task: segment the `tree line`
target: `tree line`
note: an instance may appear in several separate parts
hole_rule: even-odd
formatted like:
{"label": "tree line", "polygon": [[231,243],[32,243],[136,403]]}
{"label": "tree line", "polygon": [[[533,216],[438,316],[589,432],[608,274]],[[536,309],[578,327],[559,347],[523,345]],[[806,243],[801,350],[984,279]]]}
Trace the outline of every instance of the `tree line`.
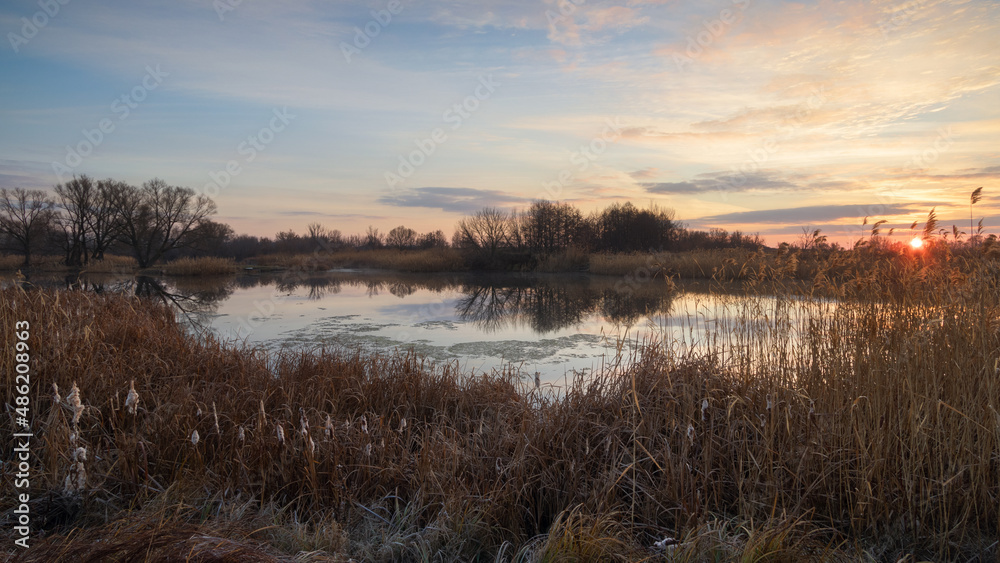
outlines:
{"label": "tree line", "polygon": [[674,211],[653,205],[646,209],[640,208],[629,202],[613,204],[587,216],[571,204],[539,200],[522,212],[487,207],[460,221],[452,241],[453,246],[463,249],[481,264],[493,266],[567,251],[573,249],[583,252],[614,252],[679,251],[699,249],[743,248],[756,249],[763,246],[763,240],[757,235],[746,235],[738,231],[730,233],[718,228],[707,231],[690,230],[674,219]]}
{"label": "tree line", "polygon": [[0,189],[0,247],[24,256],[24,267],[30,267],[33,254],[60,254],[68,267],[81,267],[110,253],[133,256],[142,269],[161,261],[187,255],[201,254],[243,260],[267,254],[301,254],[324,250],[388,248],[410,250],[453,247],[462,251],[471,267],[500,268],[526,264],[538,258],[572,250],[583,252],[630,252],[730,248],[760,248],[763,244],[759,236],[714,229],[706,231],[690,230],[674,219],[674,211],[653,205],[644,209],[629,203],[616,203],[587,215],[569,203],[539,200],[520,212],[486,207],[460,220],[449,240],[443,230],[421,233],[402,225],[384,233],[372,225],[362,234],[347,235],[318,223],[311,223],[303,235],[287,229],[271,237],[235,234],[231,226],[210,220],[217,210],[213,200],[189,188],[174,186],[155,178],[137,187],[114,179],[96,180],[84,175],[55,186],[54,195],[42,190]]}
{"label": "tree line", "polygon": [[170,255],[185,252],[212,252],[232,237],[234,231],[227,225],[211,221],[210,217],[216,213],[216,205],[210,198],[197,194],[190,188],[172,186],[159,179],[152,179],[138,186],[111,179],[96,180],[84,175],[55,186],[54,197],[44,190],[0,189],[0,234],[4,249],[24,255],[24,267],[30,267],[32,255],[60,253],[68,267],[82,267],[95,260],[100,260],[109,252],[134,256],[140,267],[145,268]]}
{"label": "tree line", "polygon": [[715,229],[705,231],[688,229],[674,219],[674,211],[654,206],[644,209],[629,203],[615,204],[586,216],[572,204],[539,200],[523,211],[510,211],[492,207],[486,207],[460,220],[449,239],[442,230],[421,233],[402,225],[385,232],[371,225],[363,234],[347,235],[318,223],[309,224],[304,235],[291,230],[279,232],[273,238],[248,235],[235,236],[224,245],[226,256],[241,260],[267,254],[300,254],[322,249],[328,250],[389,248],[403,250],[413,250],[450,247],[461,250],[472,267],[500,268],[573,249],[583,252],[613,252],[676,251],[700,249],[742,248],[755,249],[764,246],[760,236]]}

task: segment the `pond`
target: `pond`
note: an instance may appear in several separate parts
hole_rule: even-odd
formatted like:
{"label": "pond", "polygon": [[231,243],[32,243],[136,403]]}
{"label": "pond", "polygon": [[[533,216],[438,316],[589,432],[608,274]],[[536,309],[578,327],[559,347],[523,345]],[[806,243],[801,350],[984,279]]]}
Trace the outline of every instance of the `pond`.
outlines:
{"label": "pond", "polygon": [[143,278],[104,276],[34,279],[32,283],[104,291],[123,291],[156,296],[174,305],[183,324],[194,332],[209,331],[224,342],[248,343],[274,350],[286,348],[343,348],[370,351],[412,350],[436,362],[456,362],[467,373],[511,368],[529,381],[559,385],[569,377],[591,373],[607,365],[627,361],[642,344],[657,342],[674,354],[714,350],[729,353],[753,346],[772,353],[784,347],[758,345],[762,337],[787,341],[803,313],[785,298],[746,294],[738,287],[709,282],[669,282],[663,279],[634,280],[626,277],[577,274],[413,274],[345,270],[316,273],[251,273],[220,278]]}

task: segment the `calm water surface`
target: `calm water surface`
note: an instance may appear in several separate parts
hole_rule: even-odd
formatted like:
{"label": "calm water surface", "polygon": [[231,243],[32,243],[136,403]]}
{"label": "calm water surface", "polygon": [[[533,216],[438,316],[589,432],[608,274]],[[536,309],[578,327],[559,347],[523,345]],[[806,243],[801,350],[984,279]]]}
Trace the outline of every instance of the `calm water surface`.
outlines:
{"label": "calm water surface", "polygon": [[[536,376],[544,383],[562,383],[567,376],[586,374],[627,357],[643,342],[657,342],[676,354],[699,349],[750,346],[750,335],[788,336],[788,300],[746,295],[736,287],[703,282],[671,285],[661,279],[638,282],[623,277],[557,274],[493,275],[457,274],[405,274],[365,271],[335,271],[316,274],[252,274],[216,279],[143,279],[90,276],[78,281],[83,288],[99,291],[125,291],[153,295],[174,305],[182,322],[192,330],[209,331],[224,341],[246,342],[270,348],[344,348],[370,351],[413,350],[437,362],[457,362],[464,371],[515,369],[529,381]],[[75,279],[32,280],[39,285],[74,285]]]}

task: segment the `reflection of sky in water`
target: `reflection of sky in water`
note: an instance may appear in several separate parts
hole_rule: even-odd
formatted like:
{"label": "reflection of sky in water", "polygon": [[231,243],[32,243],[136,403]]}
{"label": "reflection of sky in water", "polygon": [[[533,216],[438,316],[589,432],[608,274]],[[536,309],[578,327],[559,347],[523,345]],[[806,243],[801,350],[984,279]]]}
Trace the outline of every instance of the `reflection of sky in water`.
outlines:
{"label": "reflection of sky in water", "polygon": [[[609,289],[613,282],[596,289],[578,280],[564,286],[550,279],[542,290],[530,284],[521,288],[490,287],[487,300],[472,299],[484,289],[474,285],[429,289],[412,284],[407,291],[373,290],[368,285],[347,283],[318,296],[306,286],[280,291],[271,285],[235,289],[231,296],[220,304],[210,327],[225,340],[242,339],[271,348],[292,347],[343,347],[366,350],[409,349],[437,361],[457,361],[464,370],[485,371],[512,365],[529,377],[540,371],[541,381],[557,382],[572,371],[589,372],[614,359],[619,338],[624,342],[623,353],[628,356],[637,344],[654,338],[680,353],[722,341],[745,346],[748,335],[781,334],[781,323],[775,324],[776,308],[789,307],[774,299],[756,297],[752,301],[738,295],[714,295],[683,290],[671,294],[664,284],[642,288],[664,296],[621,305],[622,296]],[[271,313],[265,317],[255,316],[255,328],[248,332],[246,322],[248,313],[257,310]],[[615,315],[625,323],[609,320],[608,302],[615,303]],[[652,301],[665,304],[658,307],[648,307]],[[494,318],[482,319],[503,308]]]}
{"label": "reflection of sky in water", "polygon": [[[542,381],[556,383],[574,372],[587,373],[617,361],[618,342],[625,363],[640,343],[656,340],[674,354],[712,352],[724,360],[769,365],[791,365],[779,355],[789,353],[800,323],[830,312],[832,303],[745,295],[735,288],[685,282],[672,292],[660,279],[639,285],[630,292],[619,277],[566,275],[520,276],[424,275],[359,272],[313,274],[298,284],[280,282],[286,274],[218,278],[177,278],[157,281],[171,296],[168,302],[189,308],[178,312],[179,321],[193,330],[206,325],[225,341],[244,341],[273,349],[288,347],[343,347],[368,351],[412,350],[438,362],[457,362],[465,370],[486,371],[513,366],[530,380],[537,371]],[[135,292],[137,285],[133,277],[88,276],[83,282],[85,290]],[[67,280],[60,277],[33,280],[39,286],[67,287]],[[0,284],[14,282],[0,277]]]}

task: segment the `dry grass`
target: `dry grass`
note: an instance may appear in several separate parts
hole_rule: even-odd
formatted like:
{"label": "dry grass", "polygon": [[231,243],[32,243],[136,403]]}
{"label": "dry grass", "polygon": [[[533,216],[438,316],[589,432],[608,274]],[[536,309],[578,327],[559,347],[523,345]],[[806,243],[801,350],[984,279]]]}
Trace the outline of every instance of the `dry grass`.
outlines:
{"label": "dry grass", "polygon": [[590,257],[587,253],[576,248],[571,247],[567,250],[540,258],[535,270],[539,272],[575,272],[588,270],[590,263]]}
{"label": "dry grass", "polygon": [[196,258],[181,258],[165,264],[159,268],[167,275],[181,276],[216,275],[226,275],[235,273],[238,267],[232,259],[209,257],[198,257]]}
{"label": "dry grass", "polygon": [[88,273],[129,273],[134,272],[139,269],[136,260],[130,256],[126,256],[107,255],[101,260],[95,260],[90,262],[85,266],[84,271]]}
{"label": "dry grass", "polygon": [[[63,263],[63,257],[52,255],[33,255],[31,257],[31,268],[34,270],[46,271],[66,269]],[[22,269],[24,257],[19,255],[5,255],[0,258],[0,270],[14,271]]]}
{"label": "dry grass", "polygon": [[14,271],[19,269],[23,263],[23,257],[14,255],[2,255],[0,258],[0,271]]}
{"label": "dry grass", "polygon": [[409,272],[444,272],[461,271],[466,269],[460,253],[455,249],[445,248],[443,249],[411,250],[381,249],[375,250],[348,250],[295,255],[269,255],[257,257],[246,261],[255,266],[269,268],[281,268],[305,271],[319,271],[337,268],[363,268],[382,269]]}
{"label": "dry grass", "polygon": [[594,254],[590,256],[590,272],[594,274],[622,276],[636,275],[636,272],[647,272],[651,275],[660,275],[685,279],[714,279],[720,281],[746,280],[758,277],[767,267],[775,264],[774,256],[761,251],[753,251],[735,249],[676,252],[615,254]]}
{"label": "dry grass", "polygon": [[[471,377],[411,355],[269,353],[199,342],[180,332],[170,311],[121,296],[3,290],[0,311],[3,327],[23,319],[31,322],[35,427],[32,513],[38,515],[36,546],[25,557],[100,553],[109,560],[128,560],[156,538],[144,528],[127,532],[126,518],[159,523],[154,514],[174,514],[155,549],[203,553],[231,549],[257,557],[323,556],[369,560],[616,560],[658,557],[681,561],[728,559],[783,561],[853,559],[895,560],[906,554],[935,559],[996,558],[1000,526],[1000,278],[989,263],[957,279],[915,267],[886,282],[904,287],[890,299],[867,299],[871,288],[840,285],[841,301],[780,297],[751,305],[732,326],[719,326],[709,354],[684,359],[650,346],[638,359],[568,388],[560,401],[544,396],[504,372]],[[65,492],[65,478],[79,476],[69,452],[86,447],[86,488]],[[0,360],[6,403],[13,404],[13,352],[8,338]],[[75,381],[85,409],[77,425],[66,396]],[[126,405],[131,380],[140,401],[134,415]],[[679,539],[676,546],[653,547],[667,536]],[[12,498],[6,495],[0,508],[10,515]],[[192,545],[192,533],[215,539]],[[96,545],[97,531],[116,540]],[[2,486],[14,491],[9,471]],[[64,399],[54,402],[53,382]],[[0,438],[9,452],[12,438]]]}

